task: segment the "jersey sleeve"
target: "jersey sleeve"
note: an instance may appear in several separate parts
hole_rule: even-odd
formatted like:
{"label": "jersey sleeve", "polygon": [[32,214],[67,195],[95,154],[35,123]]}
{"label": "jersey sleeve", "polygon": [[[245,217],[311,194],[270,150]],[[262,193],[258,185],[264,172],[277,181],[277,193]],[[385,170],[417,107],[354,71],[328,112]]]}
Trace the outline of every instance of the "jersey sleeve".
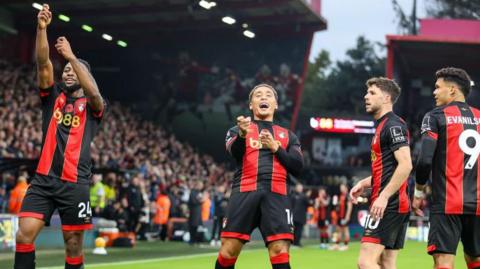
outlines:
{"label": "jersey sleeve", "polygon": [[39,89],[39,95],[41,100],[42,106],[45,106],[50,104],[58,97],[59,93],[58,85],[57,84],[53,84],[49,87],[44,89],[40,88]]}
{"label": "jersey sleeve", "polygon": [[409,132],[405,123],[399,120],[393,120],[388,124],[384,130],[386,139],[386,144],[387,142],[388,146],[393,152],[404,146],[409,146],[410,140],[409,136]]}
{"label": "jersey sleeve", "polygon": [[104,99],[103,103],[104,103],[103,109],[99,111],[95,111],[89,106],[88,105],[88,110],[92,118],[100,122],[104,117],[105,114],[108,110],[108,102]]}
{"label": "jersey sleeve", "polygon": [[232,156],[238,161],[243,157],[245,150],[245,138],[240,137],[239,132],[239,130],[237,126],[230,128],[226,135],[225,144],[227,152]]}
{"label": "jersey sleeve", "polygon": [[303,155],[301,150],[301,146],[298,138],[293,132],[289,131],[289,143],[287,149],[284,149],[280,146],[275,154],[281,164],[286,168],[288,172],[295,176],[298,176],[303,168]]}
{"label": "jersey sleeve", "polygon": [[434,154],[436,150],[438,135],[439,124],[437,119],[433,111],[426,114],[422,120],[421,133],[421,149],[417,158],[417,162],[416,166],[415,171],[416,178],[415,179],[417,184],[422,185],[426,184],[429,178],[433,162]]}
{"label": "jersey sleeve", "polygon": [[424,117],[422,121],[421,128],[421,132],[422,136],[427,135],[436,140],[437,140],[438,136],[439,125],[438,122],[437,118],[435,117],[435,113],[431,112],[428,112]]}

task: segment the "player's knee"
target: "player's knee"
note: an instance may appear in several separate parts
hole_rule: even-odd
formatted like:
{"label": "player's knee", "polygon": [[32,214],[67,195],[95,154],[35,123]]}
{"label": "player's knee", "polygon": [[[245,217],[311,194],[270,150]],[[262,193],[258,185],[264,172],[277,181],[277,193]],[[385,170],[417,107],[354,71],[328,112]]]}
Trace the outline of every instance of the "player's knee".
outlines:
{"label": "player's knee", "polygon": [[33,233],[22,227],[20,227],[16,234],[16,243],[27,244],[33,243],[34,237]]}
{"label": "player's knee", "polygon": [[269,255],[270,257],[274,257],[279,255],[280,254],[289,252],[289,244],[288,242],[283,240],[278,240],[280,241],[275,241],[271,243],[268,245]]}
{"label": "player's knee", "polygon": [[360,256],[357,262],[357,266],[359,269],[363,269],[378,268],[378,264],[375,261],[361,257]]}
{"label": "player's knee", "polygon": [[380,262],[380,267],[383,269],[396,269],[396,265],[395,261],[393,261],[390,259],[382,259]]}
{"label": "player's knee", "polygon": [[227,259],[230,259],[238,257],[240,253],[242,245],[241,244],[239,245],[231,240],[225,239],[223,240],[222,241],[222,245],[219,252],[221,256]]}
{"label": "player's knee", "polygon": [[82,236],[81,232],[71,232],[73,233],[69,233],[69,235],[65,236],[65,244],[66,252],[67,256],[72,257],[78,256],[81,255],[82,251]]}

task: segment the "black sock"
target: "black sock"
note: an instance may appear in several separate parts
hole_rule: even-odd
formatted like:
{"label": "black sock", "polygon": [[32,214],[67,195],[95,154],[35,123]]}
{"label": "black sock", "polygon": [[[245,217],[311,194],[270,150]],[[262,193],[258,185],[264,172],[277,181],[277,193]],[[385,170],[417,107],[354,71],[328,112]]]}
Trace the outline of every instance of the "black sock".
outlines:
{"label": "black sock", "polygon": [[284,263],[280,264],[272,264],[272,269],[289,269],[291,268],[289,263]]}
{"label": "black sock", "polygon": [[34,269],[35,267],[35,249],[34,244],[21,244],[17,243],[16,247],[15,258],[14,269]]}
{"label": "black sock", "polygon": [[83,256],[80,256],[76,257],[66,257],[65,268],[66,269],[83,269]]}
{"label": "black sock", "polygon": [[273,257],[270,257],[270,260],[272,265],[272,269],[290,269],[289,258],[289,254],[287,253],[282,253],[278,255]]}

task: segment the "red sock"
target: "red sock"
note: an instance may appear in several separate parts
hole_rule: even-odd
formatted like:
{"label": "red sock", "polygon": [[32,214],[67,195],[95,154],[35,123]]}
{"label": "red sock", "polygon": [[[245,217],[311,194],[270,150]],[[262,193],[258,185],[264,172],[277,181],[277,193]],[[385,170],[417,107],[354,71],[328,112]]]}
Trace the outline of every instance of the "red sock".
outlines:
{"label": "red sock", "polygon": [[15,259],[14,263],[14,268],[35,268],[35,247],[33,243],[29,244],[25,244],[17,243],[16,246]]}
{"label": "red sock", "polygon": [[290,269],[289,258],[289,253],[282,253],[276,256],[270,257],[270,259],[272,266],[273,269]]}
{"label": "red sock", "polygon": [[83,254],[82,256],[74,257],[68,257],[68,256],[64,259],[66,260],[65,265],[65,269],[78,269],[83,268]]}
{"label": "red sock", "polygon": [[226,258],[219,254],[217,260],[215,269],[219,269],[234,268],[235,262],[236,264],[237,257],[233,258]]}
{"label": "red sock", "polygon": [[468,265],[467,263],[468,269],[480,269],[480,262],[471,262],[473,263],[468,263]]}

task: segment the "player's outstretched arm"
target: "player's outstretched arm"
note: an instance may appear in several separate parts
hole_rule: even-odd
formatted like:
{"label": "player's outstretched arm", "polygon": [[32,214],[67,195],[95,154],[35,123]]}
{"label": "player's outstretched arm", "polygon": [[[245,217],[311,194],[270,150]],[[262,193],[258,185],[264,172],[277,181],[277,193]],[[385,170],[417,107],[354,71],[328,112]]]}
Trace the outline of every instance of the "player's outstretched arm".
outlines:
{"label": "player's outstretched arm", "polygon": [[97,85],[95,80],[85,65],[81,63],[72,51],[69,41],[63,36],[57,39],[55,46],[58,52],[71,64],[73,69],[77,75],[79,83],[85,94],[88,100],[90,107],[95,111],[103,111],[104,107],[104,102]]}
{"label": "player's outstretched arm", "polygon": [[382,218],[386,207],[388,203],[388,199],[395,193],[399,190],[401,186],[408,178],[413,167],[410,152],[410,147],[407,145],[399,148],[394,152],[394,156],[398,164],[394,172],[390,181],[373,204],[371,210],[371,214],[374,218],[378,219]]}
{"label": "player's outstretched arm", "polygon": [[37,75],[37,82],[40,89],[46,89],[51,86],[54,82],[53,66],[49,58],[49,47],[47,35],[47,27],[51,22],[52,18],[52,14],[47,4],[44,4],[42,10],[40,10],[37,16],[37,28],[35,49],[36,51]]}

